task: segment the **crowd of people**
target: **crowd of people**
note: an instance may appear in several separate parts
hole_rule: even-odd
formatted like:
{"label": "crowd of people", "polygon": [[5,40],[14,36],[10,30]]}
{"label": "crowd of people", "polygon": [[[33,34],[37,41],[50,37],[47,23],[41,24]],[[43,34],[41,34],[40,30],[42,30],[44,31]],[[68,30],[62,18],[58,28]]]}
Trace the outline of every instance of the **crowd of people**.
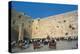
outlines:
{"label": "crowd of people", "polygon": [[[65,40],[65,38],[61,37],[63,38],[50,38],[49,36],[46,38],[41,38],[43,39],[38,38],[34,39],[30,39],[26,38],[22,41],[23,40],[18,41],[18,46],[21,48],[25,48],[23,49],[30,47],[30,43],[31,45],[32,43],[33,49],[37,49],[43,47],[44,45],[48,45],[49,48],[53,48],[56,49],[56,41],[63,40]],[[72,40],[70,37],[66,40]],[[42,45],[43,45],[43,46],[42,47]]]}
{"label": "crowd of people", "polygon": [[52,48],[55,46],[56,49],[56,43],[55,39],[47,37],[48,38],[38,39],[27,39],[25,38],[24,40],[20,40],[20,41],[14,43],[15,46],[18,45],[18,47],[23,49],[24,47],[24,49],[29,47],[31,43],[34,49],[37,49],[43,47],[42,45],[47,45],[51,48],[50,46],[54,46]]}

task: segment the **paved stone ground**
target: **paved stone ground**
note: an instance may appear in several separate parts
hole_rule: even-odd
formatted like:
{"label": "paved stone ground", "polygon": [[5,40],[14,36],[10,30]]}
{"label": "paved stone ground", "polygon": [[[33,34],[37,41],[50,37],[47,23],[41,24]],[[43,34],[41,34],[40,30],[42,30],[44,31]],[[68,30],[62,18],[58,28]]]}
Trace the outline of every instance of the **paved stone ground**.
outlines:
{"label": "paved stone ground", "polygon": [[76,43],[79,41],[76,40],[72,40],[74,41],[57,41],[56,49],[51,49],[47,46],[49,45],[44,45],[42,44],[43,47],[42,47],[38,49],[35,49],[34,51],[32,44],[30,44],[30,47],[26,49],[15,48],[11,50],[13,51],[11,52],[29,52],[40,51],[44,51],[57,50],[65,50],[70,49],[77,48],[76,45]]}

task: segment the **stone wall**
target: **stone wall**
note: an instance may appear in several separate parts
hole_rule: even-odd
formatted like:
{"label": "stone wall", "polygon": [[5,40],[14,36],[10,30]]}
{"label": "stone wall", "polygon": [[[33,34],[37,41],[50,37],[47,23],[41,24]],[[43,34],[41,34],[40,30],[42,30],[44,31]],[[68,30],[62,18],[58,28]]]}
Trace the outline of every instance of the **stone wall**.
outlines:
{"label": "stone wall", "polygon": [[[17,12],[16,10],[11,10],[11,29],[15,29],[13,30],[17,31],[19,37],[20,35],[21,38],[18,37],[19,40],[24,38],[23,37],[23,36],[31,37],[32,31],[32,27],[31,29],[32,23],[32,18],[29,16],[28,16],[21,12]],[[26,33],[25,32],[25,36],[24,33],[24,29]]]}
{"label": "stone wall", "polygon": [[73,11],[60,14],[53,16],[51,16],[43,18],[37,19],[39,18],[35,19],[34,20],[34,21],[32,25],[32,38],[46,38],[47,36],[54,37],[63,37],[74,36],[78,36],[78,17],[77,10],[75,11]]}
{"label": "stone wall", "polygon": [[19,12],[14,11],[16,10],[12,10],[11,15],[12,13],[11,18],[11,28],[13,28],[18,32],[19,32],[19,28],[21,25],[22,29],[23,27],[26,32],[24,33],[29,36],[27,37],[34,38],[46,38],[47,36],[54,37],[63,37],[74,36],[78,36],[78,17],[77,10],[73,11],[60,14],[47,17],[41,18],[32,19],[30,16],[24,15],[26,14]]}

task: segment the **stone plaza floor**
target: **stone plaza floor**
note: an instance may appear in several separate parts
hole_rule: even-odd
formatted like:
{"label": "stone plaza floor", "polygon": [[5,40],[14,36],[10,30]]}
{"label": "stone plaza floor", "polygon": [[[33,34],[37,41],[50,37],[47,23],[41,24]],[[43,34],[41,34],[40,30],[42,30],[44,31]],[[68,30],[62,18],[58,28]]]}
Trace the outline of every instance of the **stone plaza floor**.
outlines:
{"label": "stone plaza floor", "polygon": [[31,46],[25,49],[16,48],[12,49],[12,52],[34,52],[41,51],[45,51],[58,50],[64,50],[73,49],[77,49],[76,43],[77,45],[78,41],[77,40],[67,41],[68,40],[60,41],[62,40],[56,42],[57,44],[56,45],[56,49],[50,49],[48,45],[44,45],[42,44],[41,43],[42,47],[38,49],[35,49],[34,51],[33,46],[31,43],[30,45]]}

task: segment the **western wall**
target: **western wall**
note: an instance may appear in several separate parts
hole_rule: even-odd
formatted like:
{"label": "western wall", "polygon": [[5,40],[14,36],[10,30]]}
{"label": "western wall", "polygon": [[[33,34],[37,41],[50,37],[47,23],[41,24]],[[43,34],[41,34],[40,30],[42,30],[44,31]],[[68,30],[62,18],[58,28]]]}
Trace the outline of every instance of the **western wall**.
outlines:
{"label": "western wall", "polygon": [[34,19],[34,21],[32,25],[32,38],[46,38],[47,36],[54,37],[67,37],[72,36],[70,37],[78,36],[78,15],[77,10],[73,11],[72,11],[60,14],[46,17],[42,18],[40,18]]}

